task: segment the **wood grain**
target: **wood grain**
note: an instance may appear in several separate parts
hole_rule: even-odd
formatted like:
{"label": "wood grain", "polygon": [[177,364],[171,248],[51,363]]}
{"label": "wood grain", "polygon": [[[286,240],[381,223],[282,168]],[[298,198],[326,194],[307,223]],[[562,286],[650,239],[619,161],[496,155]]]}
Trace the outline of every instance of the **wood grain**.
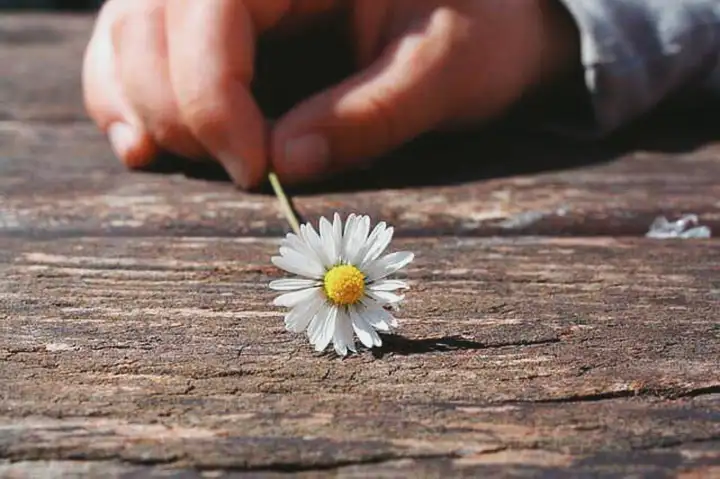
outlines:
{"label": "wood grain", "polygon": [[84,111],[80,86],[80,75],[83,51],[91,33],[92,21],[88,15],[0,14],[0,56],[4,59],[0,63],[0,119],[7,128],[8,122],[31,121],[47,121],[57,123],[84,121],[88,118]]}
{"label": "wood grain", "polygon": [[[315,221],[321,215],[330,216],[335,212],[362,212],[393,223],[404,236],[443,235],[465,236],[520,235],[578,236],[643,236],[656,216],[665,215],[674,219],[685,213],[696,213],[704,224],[720,232],[720,163],[717,146],[713,144],[686,155],[636,154],[603,166],[469,182],[458,185],[407,188],[397,186],[369,191],[319,192],[294,197],[296,206],[305,219]],[[20,130],[0,132],[0,193],[4,200],[0,216],[0,235],[185,235],[196,236],[279,235],[288,229],[272,195],[242,193],[228,183],[191,178],[181,173],[133,173],[125,171],[112,156],[108,146],[91,125],[59,125],[23,124]]]}
{"label": "wood grain", "polygon": [[283,332],[281,311],[269,306],[272,296],[265,284],[279,275],[267,260],[277,246],[272,239],[90,238],[44,241],[2,240],[2,320],[6,330],[0,339],[2,456],[11,461],[113,460],[136,465],[159,463],[198,469],[235,469],[247,471],[325,470],[332,475],[352,466],[376,473],[396,467],[433,476],[443,473],[491,475],[503,470],[546,472],[565,468],[596,473],[637,457],[673,457],[672,468],[651,459],[642,474],[718,463],[720,438],[720,327],[719,284],[720,250],[713,241],[687,246],[665,243],[648,250],[648,242],[605,239],[449,239],[401,240],[396,247],[418,251],[418,260],[406,273],[414,290],[400,315],[401,335],[386,338],[384,348],[345,359],[313,353],[302,336]]}

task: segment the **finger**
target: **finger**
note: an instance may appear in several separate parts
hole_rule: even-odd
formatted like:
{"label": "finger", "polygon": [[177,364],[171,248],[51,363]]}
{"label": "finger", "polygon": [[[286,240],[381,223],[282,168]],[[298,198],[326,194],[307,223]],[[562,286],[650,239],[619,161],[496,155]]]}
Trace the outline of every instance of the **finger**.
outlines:
{"label": "finger", "polygon": [[86,109],[89,115],[103,132],[107,134],[114,152],[118,158],[128,166],[134,168],[143,167],[151,163],[157,152],[156,146],[139,118],[134,112],[121,86],[116,66],[116,59],[111,36],[113,22],[129,13],[122,0],[108,2],[101,11],[84,56],[82,75],[83,96]]}
{"label": "finger", "polygon": [[434,37],[446,35],[441,26],[429,26],[425,31],[406,37],[390,46],[378,60],[351,78],[301,104],[279,121],[272,137],[272,161],[277,174],[288,183],[302,182],[355,166],[385,153],[441,123],[447,115],[447,90],[443,65],[446,52],[437,46],[446,44]]}
{"label": "finger", "polygon": [[264,118],[249,91],[253,73],[255,34],[250,15],[240,0],[175,0],[167,4],[166,24],[170,65],[170,77],[184,123],[209,153],[219,160],[236,183],[246,188],[259,184],[264,177],[267,167],[266,134]]}
{"label": "finger", "polygon": [[133,14],[114,24],[112,34],[120,80],[130,106],[159,147],[187,158],[198,158],[206,156],[204,149],[191,132],[183,123],[170,80],[165,23],[165,0],[124,0],[129,3],[134,3]]}

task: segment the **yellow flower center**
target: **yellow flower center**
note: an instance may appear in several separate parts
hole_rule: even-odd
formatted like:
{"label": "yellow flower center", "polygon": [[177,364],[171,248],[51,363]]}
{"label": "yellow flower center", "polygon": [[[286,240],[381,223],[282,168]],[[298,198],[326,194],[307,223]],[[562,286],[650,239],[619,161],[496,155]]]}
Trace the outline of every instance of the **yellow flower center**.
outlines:
{"label": "yellow flower center", "polygon": [[338,265],[329,270],[324,277],[324,288],[327,298],[335,304],[345,306],[354,304],[360,301],[365,292],[365,276],[358,268],[352,265]]}

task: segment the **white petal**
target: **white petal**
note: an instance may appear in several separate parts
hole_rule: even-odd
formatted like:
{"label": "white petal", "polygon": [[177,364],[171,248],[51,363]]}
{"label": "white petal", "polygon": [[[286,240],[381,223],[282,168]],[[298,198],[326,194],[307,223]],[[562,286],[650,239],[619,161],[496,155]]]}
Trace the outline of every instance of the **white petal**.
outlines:
{"label": "white petal", "polygon": [[368,242],[367,250],[364,256],[361,260],[361,269],[371,264],[386,250],[392,239],[394,232],[394,228],[389,227],[378,234],[372,243]]}
{"label": "white petal", "polygon": [[353,352],[357,352],[353,330],[352,325],[352,321],[348,310],[346,309],[343,313],[342,322],[343,334],[347,344],[348,349]]}
{"label": "white petal", "polygon": [[313,261],[302,255],[294,250],[286,248],[281,248],[281,252],[282,256],[271,257],[271,261],[278,267],[292,273],[311,278],[320,279],[324,276],[325,271],[320,264]]}
{"label": "white petal", "polygon": [[304,263],[311,263],[315,269],[316,268],[324,269],[321,262],[317,258],[313,251],[308,254],[298,249],[286,245],[282,245],[278,250],[281,256],[288,257],[301,257]]}
{"label": "white petal", "polygon": [[399,303],[404,299],[405,295],[398,295],[391,292],[385,291],[368,291],[367,295],[382,305]]}
{"label": "white petal", "polygon": [[287,279],[281,279],[275,280],[270,282],[269,288],[278,291],[291,291],[301,289],[311,288],[319,286],[320,284],[317,280],[307,279],[285,278]]}
{"label": "white petal", "polygon": [[281,242],[281,246],[285,247],[289,247],[310,258],[316,262],[322,264],[322,260],[306,241],[293,233],[288,233],[285,239]]}
{"label": "white petal", "polygon": [[321,238],[310,223],[301,226],[301,236],[309,246],[313,249],[325,268],[333,266],[331,259],[328,257],[327,253],[323,248]]}
{"label": "white petal", "polygon": [[330,307],[329,311],[323,324],[323,326],[317,339],[314,345],[317,352],[321,352],[326,349],[334,337],[338,315],[338,307]]}
{"label": "white petal", "polygon": [[375,227],[370,233],[365,242],[363,246],[357,251],[355,259],[356,259],[358,265],[362,264],[365,257],[370,248],[374,245],[378,238],[386,229],[386,223],[381,221]]}
{"label": "white petal", "polygon": [[380,307],[371,307],[367,308],[361,309],[358,312],[363,319],[374,328],[380,331],[387,332],[391,330],[393,324],[396,324],[396,321],[392,315],[384,309]]}
{"label": "white petal", "polygon": [[332,225],[325,217],[321,217],[319,224],[320,235],[322,246],[331,264],[333,265],[338,263],[338,254],[335,249],[335,244]]}
{"label": "white petal", "polygon": [[343,231],[343,236],[348,236],[351,232],[355,222],[358,218],[358,216],[354,213],[350,213],[346,219]]}
{"label": "white petal", "polygon": [[366,275],[369,281],[375,281],[383,278],[399,270],[411,262],[414,258],[414,254],[411,252],[404,251],[389,254],[381,258],[367,267],[366,271]]}
{"label": "white petal", "polygon": [[359,253],[366,243],[370,227],[370,218],[367,216],[362,216],[357,219],[354,230],[348,239],[346,254],[347,258],[346,259],[348,263],[357,265]]}
{"label": "white petal", "polygon": [[[348,347],[347,346],[343,341],[336,337],[334,337],[333,340],[333,346],[336,353],[340,356],[346,356],[348,351]],[[336,328],[335,335],[337,336],[338,332]]]}
{"label": "white petal", "polygon": [[339,310],[334,333],[333,342],[334,348],[337,354],[341,356],[346,356],[348,349],[354,352],[356,351],[354,344],[353,332],[351,320],[348,313],[344,310]]}
{"label": "white petal", "polygon": [[358,218],[354,213],[351,213],[346,220],[343,233],[344,244],[343,248],[346,249],[348,242],[354,233],[356,225]]}
{"label": "white petal", "polygon": [[323,304],[311,321],[307,329],[307,335],[311,344],[315,345],[319,340],[325,325],[327,318],[330,313],[331,307],[324,302]]}
{"label": "white petal", "polygon": [[359,313],[355,308],[350,309],[350,314],[353,328],[361,343],[368,348],[372,348],[374,346],[382,346],[382,341],[378,334],[375,330]]}
{"label": "white petal", "polygon": [[293,308],[285,317],[285,325],[287,330],[296,333],[300,333],[306,330],[311,321],[323,306],[325,300],[323,295],[318,291],[316,294],[306,301]]}
{"label": "white petal", "polygon": [[276,298],[272,303],[276,306],[293,308],[303,302],[311,299],[315,294],[319,294],[321,288],[312,288],[292,292],[284,294]]}
{"label": "white petal", "polygon": [[336,254],[337,259],[337,263],[341,263],[343,260],[343,224],[339,214],[335,212],[332,226],[334,246]]}
{"label": "white petal", "polygon": [[406,289],[409,287],[407,283],[403,281],[397,280],[380,280],[382,281],[375,282],[368,285],[368,289],[372,291],[394,291],[400,289]]}

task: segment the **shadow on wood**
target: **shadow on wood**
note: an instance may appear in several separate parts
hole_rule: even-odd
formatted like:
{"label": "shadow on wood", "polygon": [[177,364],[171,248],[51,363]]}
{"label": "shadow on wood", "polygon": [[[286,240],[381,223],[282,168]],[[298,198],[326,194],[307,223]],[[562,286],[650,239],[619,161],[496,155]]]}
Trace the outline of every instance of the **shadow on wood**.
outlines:
{"label": "shadow on wood", "polygon": [[[705,121],[711,111],[700,111],[653,118],[621,133],[606,141],[580,142],[504,127],[493,128],[482,132],[431,134],[410,143],[364,169],[347,172],[328,180],[289,189],[295,195],[373,190],[389,188],[395,189],[451,185],[483,180],[577,168],[607,163],[638,150],[669,153],[689,152],[720,138],[719,132]],[[185,161],[176,157],[164,156],[148,170],[154,172],[181,172],[192,178],[226,182],[230,179],[218,164]],[[267,194],[272,192],[266,184],[259,192]]]}
{"label": "shadow on wood", "polygon": [[434,337],[418,339],[413,339],[398,335],[383,335],[383,345],[379,348],[374,348],[371,353],[375,358],[380,359],[389,354],[406,356],[431,353],[436,352],[445,352],[467,350],[478,350],[488,348],[485,344],[457,336]]}

